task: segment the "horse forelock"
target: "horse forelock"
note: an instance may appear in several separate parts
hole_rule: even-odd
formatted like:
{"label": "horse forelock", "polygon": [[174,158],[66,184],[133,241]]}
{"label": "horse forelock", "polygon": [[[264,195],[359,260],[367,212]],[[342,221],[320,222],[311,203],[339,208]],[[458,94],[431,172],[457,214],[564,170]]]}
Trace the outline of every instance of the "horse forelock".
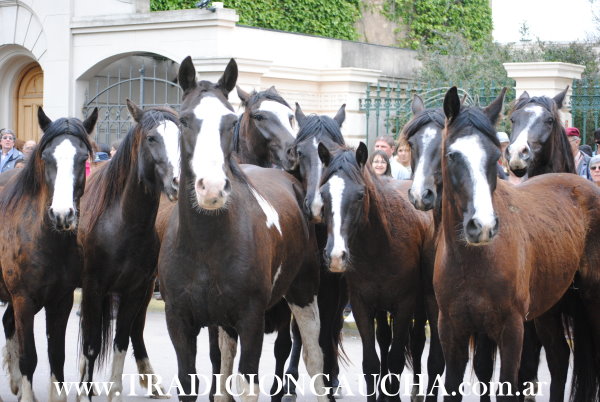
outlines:
{"label": "horse forelock", "polygon": [[445,125],[445,117],[441,108],[434,109],[427,109],[416,115],[405,125],[402,131],[402,135],[408,140],[417,133],[424,126],[430,123],[436,124],[440,129],[443,129]]}
{"label": "horse forelock", "polygon": [[308,116],[307,116],[305,124],[301,127],[293,144],[294,147],[303,142],[317,137],[320,140],[328,138],[337,144],[344,146],[345,144],[344,138],[338,125],[333,119],[327,116],[313,114]]}
{"label": "horse forelock", "polygon": [[497,137],[496,131],[489,119],[483,112],[481,109],[474,107],[470,107],[466,108],[462,108],[457,117],[447,123],[445,132],[447,139],[451,141],[456,139],[459,136],[464,135],[463,131],[470,127],[474,128],[485,137],[489,139],[496,147],[500,148],[500,143]]}

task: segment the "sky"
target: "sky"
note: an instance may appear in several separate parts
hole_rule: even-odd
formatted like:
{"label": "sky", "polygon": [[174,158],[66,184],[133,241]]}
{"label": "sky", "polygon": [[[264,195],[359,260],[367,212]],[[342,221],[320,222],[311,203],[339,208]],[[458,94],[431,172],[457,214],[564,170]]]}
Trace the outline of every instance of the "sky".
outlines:
{"label": "sky", "polygon": [[586,39],[591,33],[596,35],[600,33],[595,26],[600,24],[594,22],[594,15],[600,16],[600,0],[492,0],[492,8],[494,28],[493,33],[494,40],[502,43],[517,42],[522,38],[519,29],[525,21],[529,29],[531,40],[538,38],[543,41],[569,42]]}

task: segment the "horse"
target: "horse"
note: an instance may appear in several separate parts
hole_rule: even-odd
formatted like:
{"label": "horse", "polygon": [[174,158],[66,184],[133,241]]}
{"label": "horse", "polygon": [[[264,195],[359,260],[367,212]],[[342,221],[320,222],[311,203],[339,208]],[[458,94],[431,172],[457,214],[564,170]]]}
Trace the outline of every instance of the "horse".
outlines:
{"label": "horse", "polygon": [[[94,174],[82,199],[82,216],[79,234],[84,253],[84,266],[82,280],[81,336],[83,357],[80,369],[80,382],[91,382],[97,358],[101,360],[107,355],[111,333],[111,315],[113,311],[114,295],[118,296],[118,308],[114,341],[111,380],[114,384],[109,395],[110,400],[121,400],[123,367],[130,337],[133,347],[139,374],[154,374],[143,339],[146,310],[153,293],[158,255],[160,244],[154,227],[162,191],[172,200],[177,198],[179,171],[179,124],[176,112],[168,108],[156,107],[144,111],[127,99],[127,107],[136,124],[129,131],[114,157]],[[149,386],[144,381],[141,386]]]}
{"label": "horse", "polygon": [[[500,155],[499,144],[493,125],[501,111],[501,104],[483,109],[462,107],[455,87],[447,91],[444,101],[446,124],[442,144],[442,181],[443,185],[441,225],[435,260],[434,287],[440,310],[438,323],[441,343],[446,361],[446,400],[461,400],[459,389],[468,360],[468,339],[475,333],[484,333],[499,346],[501,362],[500,378],[503,394],[498,396],[499,401],[517,400],[518,371],[523,341],[523,322],[540,317],[559,301],[575,280],[577,289],[577,312],[573,317],[574,359],[572,401],[597,400],[600,386],[600,320],[595,309],[600,305],[599,293],[600,279],[597,268],[600,253],[598,249],[600,190],[590,182],[570,174],[549,174],[536,177],[516,187],[496,179],[496,166]],[[562,218],[556,219],[556,212],[561,210]],[[555,237],[558,232],[563,236],[560,240]]]}
{"label": "horse", "polygon": [[323,359],[318,342],[319,324],[317,303],[318,265],[314,232],[300,209],[302,194],[301,185],[288,174],[280,170],[247,165],[240,168],[233,155],[233,131],[238,119],[227,99],[237,80],[237,64],[231,59],[218,82],[196,81],[196,72],[190,56],[181,63],[178,78],[184,92],[179,120],[183,127],[181,143],[181,179],[184,191],[168,224],[159,255],[159,274],[160,286],[166,305],[167,328],[177,355],[179,378],[184,393],[178,396],[181,401],[195,400],[196,396],[189,394],[194,384],[197,389],[198,377],[191,378],[195,371],[196,339],[202,327],[217,325],[221,355],[221,384],[225,390],[225,383],[232,370],[238,334],[242,345],[237,380],[242,401],[256,401],[258,397],[257,374],[265,327],[264,313],[284,296],[298,324],[305,349],[305,363],[310,376],[315,376],[315,388],[322,402],[326,399],[321,375]]}
{"label": "horse", "polygon": [[510,143],[505,152],[509,167],[517,177],[531,177],[545,173],[568,172],[575,172],[575,167],[570,146],[558,112],[562,107],[568,89],[568,85],[564,90],[551,99],[545,96],[535,97],[530,97],[526,91],[518,98],[510,114],[510,118],[512,125],[512,132],[510,138]]}
{"label": "horse", "polygon": [[[379,382],[380,399],[387,399],[384,395],[399,398],[399,379],[405,363],[404,351],[421,286],[421,271],[431,269],[425,266],[433,263],[433,235],[431,214],[415,210],[406,198],[406,184],[386,177],[379,178],[366,163],[368,154],[365,143],[361,143],[355,152],[350,149],[341,150],[333,156],[322,143],[317,150],[324,167],[320,189],[324,207],[324,216],[327,223],[327,241],[325,256],[329,269],[333,272],[344,273],[347,280],[353,312],[361,338],[363,349],[363,371],[367,385],[367,400],[375,401],[376,378],[381,369],[384,375]],[[387,367],[381,368],[375,349],[375,333],[373,323],[377,312],[389,312],[392,318],[393,336]],[[409,348],[406,354],[410,361]]]}
{"label": "horse", "polygon": [[[341,333],[343,326],[343,311],[348,301],[346,281],[342,275],[329,272],[323,258],[323,252],[327,239],[326,227],[322,221],[322,202],[319,191],[320,181],[323,166],[319,158],[317,149],[318,143],[323,143],[328,149],[333,150],[346,145],[341,131],[341,127],[345,119],[345,104],[341,106],[333,118],[323,115],[312,115],[306,116],[297,102],[295,116],[299,130],[294,142],[287,150],[288,164],[290,170],[301,182],[304,188],[305,196],[302,206],[305,214],[314,224],[321,258],[320,282],[318,300],[321,324],[320,343],[323,347],[324,359],[324,371],[335,395],[339,384],[338,377],[339,371],[338,356],[340,355],[338,345],[341,345]],[[294,330],[294,342],[289,366],[286,373],[297,379],[301,342],[297,341],[298,335]],[[294,392],[293,383],[289,383],[289,392]]]}
{"label": "horse", "polygon": [[32,386],[33,376],[37,363],[33,326],[34,316],[41,308],[45,308],[51,381],[49,401],[66,401],[66,395],[60,394],[56,385],[64,381],[65,333],[68,319],[73,303],[73,293],[80,280],[81,256],[77,243],[77,230],[79,215],[79,203],[85,187],[85,161],[91,156],[92,150],[88,136],[92,133],[98,117],[97,109],[83,122],[75,118],[61,118],[52,122],[40,106],[37,113],[39,125],[44,134],[26,166],[9,182],[0,194],[0,213],[2,217],[0,256],[2,275],[0,283],[0,299],[9,302],[3,317],[3,322],[6,339],[4,358],[9,374],[11,391],[23,401],[36,401]]}

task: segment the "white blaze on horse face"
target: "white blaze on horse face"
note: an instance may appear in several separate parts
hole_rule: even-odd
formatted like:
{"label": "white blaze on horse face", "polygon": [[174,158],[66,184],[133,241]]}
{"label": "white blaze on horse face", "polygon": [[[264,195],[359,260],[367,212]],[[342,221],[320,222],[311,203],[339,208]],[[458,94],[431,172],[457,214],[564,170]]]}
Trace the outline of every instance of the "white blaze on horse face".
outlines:
{"label": "white blaze on horse face", "polygon": [[526,163],[521,160],[519,154],[524,150],[529,151],[529,145],[528,140],[531,128],[544,113],[544,109],[542,106],[534,105],[530,105],[523,109],[523,112],[527,112],[529,116],[529,119],[526,125],[518,135],[515,141],[508,146],[509,160],[510,167],[519,168],[524,168]]}
{"label": "white blaze on horse face", "polygon": [[156,131],[162,136],[168,160],[173,170],[174,178],[179,179],[180,173],[180,156],[179,139],[180,131],[177,125],[173,122],[169,120],[165,120],[157,127]]}
{"label": "white blaze on horse face", "polygon": [[[320,158],[316,158],[317,160],[316,177],[314,193],[313,199],[310,205],[313,221],[317,222],[321,222],[321,213],[323,206],[323,202],[320,191],[319,192],[322,170],[322,163]],[[313,138],[313,145],[315,148],[315,153],[318,153],[318,143],[316,138]]]}
{"label": "white blaze on horse face", "polygon": [[344,181],[341,177],[334,175],[329,180],[329,188],[332,207],[333,245],[330,257],[331,258],[330,269],[336,272],[342,271],[345,269],[342,256],[347,253],[346,244],[341,232],[342,220],[342,206],[343,194],[345,185]]}
{"label": "white blaze on horse face", "polygon": [[198,206],[205,209],[213,210],[221,208],[225,205],[227,198],[225,191],[227,180],[225,169],[225,158],[221,146],[220,126],[223,117],[229,114],[236,115],[233,111],[229,110],[218,98],[206,95],[194,109],[195,117],[202,121],[200,130],[198,134],[191,163],[191,167],[195,177],[195,187]]}
{"label": "white blaze on horse face", "polygon": [[425,163],[425,155],[428,154],[428,150],[437,132],[434,128],[429,127],[425,129],[422,138],[422,147],[421,156],[417,164],[415,171],[411,188],[411,193],[417,202],[422,202],[421,198],[425,189],[425,183],[429,178],[425,177],[424,173]]}
{"label": "white blaze on horse face", "polygon": [[487,233],[495,226],[497,222],[492,202],[492,195],[485,171],[485,161],[486,153],[480,140],[475,134],[457,139],[448,150],[461,153],[466,161],[473,186],[473,207],[475,211],[472,219],[476,219],[482,227],[482,232]]}
{"label": "white blaze on horse face", "polygon": [[294,118],[294,114],[292,109],[279,102],[269,100],[265,100],[260,104],[259,110],[273,113],[278,119],[282,125],[284,127],[288,130],[289,134],[296,138],[298,130],[292,127],[290,120]]}
{"label": "white blaze on horse face", "polygon": [[258,193],[256,189],[250,186],[251,191],[258,203],[266,217],[266,224],[267,228],[271,227],[275,227],[279,232],[282,236],[282,232],[279,220],[279,216],[277,212],[273,206],[263,197]]}
{"label": "white blaze on horse face", "polygon": [[55,215],[64,215],[68,214],[75,209],[73,201],[75,179],[74,174],[74,160],[76,153],[76,149],[69,139],[64,139],[55,149],[53,154],[56,164],[57,169],[51,208]]}

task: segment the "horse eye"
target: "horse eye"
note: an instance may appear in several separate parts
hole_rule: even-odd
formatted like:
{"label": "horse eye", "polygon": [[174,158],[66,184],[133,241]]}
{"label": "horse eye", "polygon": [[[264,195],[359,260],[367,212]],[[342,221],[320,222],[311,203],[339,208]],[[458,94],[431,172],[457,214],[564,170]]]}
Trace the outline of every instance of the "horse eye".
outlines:
{"label": "horse eye", "polygon": [[302,152],[302,151],[299,150],[295,153],[297,153],[297,155],[299,158],[304,156]]}
{"label": "horse eye", "polygon": [[294,126],[294,118],[291,114],[289,117],[289,122],[292,127]]}
{"label": "horse eye", "polygon": [[456,157],[456,153],[455,152],[451,152],[447,154],[448,159],[452,161],[455,161]]}
{"label": "horse eye", "polygon": [[264,116],[260,115],[262,114],[256,113],[251,116],[254,120],[260,121],[264,120]]}
{"label": "horse eye", "polygon": [[187,120],[185,117],[180,117],[179,122],[180,120],[181,125],[187,128],[188,127]]}
{"label": "horse eye", "polygon": [[546,123],[551,125],[552,124],[554,123],[554,118],[551,117],[547,119]]}
{"label": "horse eye", "polygon": [[363,200],[365,195],[364,192],[359,192],[361,193],[358,193],[357,199],[360,201]]}
{"label": "horse eye", "polygon": [[157,140],[155,136],[147,136],[147,138],[148,142],[153,143],[157,142]]}

